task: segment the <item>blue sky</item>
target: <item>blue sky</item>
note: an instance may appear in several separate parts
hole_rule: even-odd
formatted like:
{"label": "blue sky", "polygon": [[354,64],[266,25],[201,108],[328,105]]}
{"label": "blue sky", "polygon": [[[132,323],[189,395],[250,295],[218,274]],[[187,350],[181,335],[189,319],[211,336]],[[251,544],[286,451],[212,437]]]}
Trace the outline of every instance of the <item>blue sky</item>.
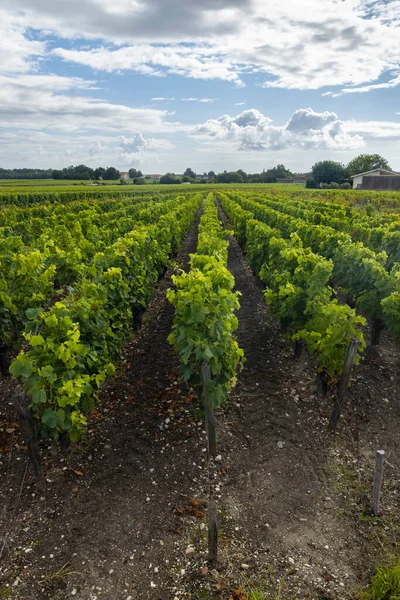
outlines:
{"label": "blue sky", "polygon": [[188,165],[196,171],[243,169],[252,173],[282,163],[298,172],[308,171],[317,160],[331,159],[346,162],[360,153],[379,153],[386,157],[393,168],[400,171],[400,1],[310,0],[288,3],[260,0],[23,0],[1,0],[0,13],[0,167],[62,167],[70,164],[113,165],[123,170],[136,166],[146,173],[182,172]]}

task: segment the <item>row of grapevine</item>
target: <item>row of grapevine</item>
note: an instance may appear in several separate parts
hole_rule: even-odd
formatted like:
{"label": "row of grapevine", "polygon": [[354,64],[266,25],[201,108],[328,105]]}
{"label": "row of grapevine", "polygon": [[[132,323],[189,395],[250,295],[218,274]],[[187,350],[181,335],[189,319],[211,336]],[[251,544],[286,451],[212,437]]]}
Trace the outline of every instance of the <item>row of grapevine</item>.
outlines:
{"label": "row of grapevine", "polygon": [[27,321],[24,335],[26,342],[24,349],[13,362],[10,369],[13,376],[21,381],[29,400],[29,409],[35,420],[40,435],[57,438],[66,432],[73,441],[79,438],[86,423],[86,413],[93,407],[97,389],[107,376],[114,372],[113,363],[117,358],[128,335],[133,314],[147,304],[160,272],[166,264],[171,253],[175,252],[185,234],[193,221],[201,203],[201,194],[191,195],[161,216],[155,211],[155,223],[150,225],[138,225],[102,252],[96,253],[91,264],[82,269],[80,276],[49,309],[44,306],[30,307],[26,312]]}
{"label": "row of grapevine", "polygon": [[271,313],[282,325],[285,332],[292,340],[305,342],[310,354],[316,358],[325,377],[332,382],[337,382],[341,375],[349,342],[353,339],[359,340],[357,361],[365,345],[361,328],[365,323],[365,319],[355,314],[355,310],[346,305],[340,305],[336,299],[331,300],[332,292],[329,283],[333,269],[333,262],[315,253],[308,247],[304,247],[299,236],[295,233],[285,240],[279,230],[253,218],[253,214],[242,209],[226,195],[218,194],[221,205],[234,227],[239,241],[245,247],[248,260],[254,271],[266,285],[265,296]]}
{"label": "row of grapevine", "polygon": [[75,212],[66,212],[60,219],[58,224],[50,222],[46,218],[26,221],[25,240],[19,235],[9,235],[0,241],[0,346],[5,354],[7,349],[17,349],[27,320],[27,310],[33,310],[55,302],[66,294],[66,286],[74,284],[86,271],[93,262],[98,253],[105,252],[119,238],[125,235],[138,225],[155,223],[161,216],[186,203],[186,196],[178,197],[164,202],[154,201],[146,203],[141,202],[99,214],[97,206],[92,204],[85,212],[85,218],[79,212],[80,220],[76,221]]}
{"label": "row of grapevine", "polygon": [[327,226],[347,234],[352,241],[360,241],[374,251],[379,252],[385,251],[388,256],[387,268],[391,269],[395,262],[400,262],[400,219],[398,213],[375,213],[371,215],[352,208],[338,204],[324,204],[320,201],[298,201],[286,196],[272,198],[268,195],[258,195],[251,198],[273,209],[303,220],[311,224]]}
{"label": "row of grapevine", "polygon": [[183,378],[198,389],[202,385],[201,368],[204,363],[209,365],[212,379],[208,385],[207,393],[215,407],[220,406],[236,382],[236,371],[243,366],[244,353],[239,347],[234,335],[238,325],[238,320],[234,313],[239,307],[239,293],[233,291],[234,279],[227,268],[228,244],[225,238],[226,234],[218,218],[218,212],[213,200],[213,193],[206,197],[205,209],[200,221],[197,252],[190,257],[190,270],[173,277],[175,289],[168,291],[167,298],[175,306],[175,314],[172,332],[169,337],[169,342],[173,344],[180,359]]}
{"label": "row of grapevine", "polygon": [[227,195],[244,209],[251,212],[255,218],[278,230],[283,238],[290,239],[291,234],[297,233],[305,246],[309,246],[313,252],[333,261],[332,280],[333,284],[342,290],[347,297],[352,298],[360,309],[373,319],[373,343],[378,343],[380,330],[385,322],[391,334],[399,340],[400,306],[400,265],[396,262],[389,273],[386,269],[387,256],[385,252],[376,253],[359,242],[353,242],[349,236],[328,226],[311,224],[301,219],[276,210],[265,204],[236,193]]}
{"label": "row of grapevine", "polygon": [[0,191],[0,206],[12,204],[19,206],[28,206],[34,204],[41,204],[46,202],[53,203],[67,203],[78,200],[105,198],[115,198],[128,197],[133,195],[132,189],[118,188],[114,186],[104,189],[96,187],[89,189],[86,186],[82,188],[73,189],[69,186],[62,190],[59,187],[44,191],[40,189],[36,189],[20,191]]}

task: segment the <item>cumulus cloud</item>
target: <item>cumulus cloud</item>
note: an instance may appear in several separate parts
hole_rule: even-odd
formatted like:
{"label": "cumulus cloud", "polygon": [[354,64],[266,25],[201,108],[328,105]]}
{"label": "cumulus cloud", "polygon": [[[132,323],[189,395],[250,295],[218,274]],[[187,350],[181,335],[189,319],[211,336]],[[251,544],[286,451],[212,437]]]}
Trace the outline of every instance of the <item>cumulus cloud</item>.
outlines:
{"label": "cumulus cloud", "polygon": [[273,125],[271,119],[255,109],[246,110],[234,117],[225,115],[217,119],[211,119],[193,129],[192,134],[203,139],[213,138],[217,140],[235,144],[238,150],[256,150],[261,151],[269,149],[278,150],[291,147],[307,149],[323,149],[338,150],[357,149],[364,145],[363,138],[357,133],[351,133],[345,129],[335,113],[327,112],[319,113],[315,112],[310,108],[297,110],[285,125],[281,126]]}
{"label": "cumulus cloud", "polygon": [[137,132],[132,137],[128,138],[124,136],[119,136],[120,150],[127,154],[139,154],[148,151],[155,151],[169,149],[175,147],[167,140],[155,138],[151,138],[145,139],[141,133]]}
{"label": "cumulus cloud", "polygon": [[106,131],[144,131],[171,132],[186,129],[178,123],[167,120],[170,114],[165,110],[145,108],[134,108],[120,104],[114,104],[95,97],[81,95],[88,90],[93,90],[93,83],[79,78],[60,77],[55,75],[22,75],[18,77],[0,76],[0,127],[14,127],[40,130],[44,129],[63,132],[81,132],[95,129]]}

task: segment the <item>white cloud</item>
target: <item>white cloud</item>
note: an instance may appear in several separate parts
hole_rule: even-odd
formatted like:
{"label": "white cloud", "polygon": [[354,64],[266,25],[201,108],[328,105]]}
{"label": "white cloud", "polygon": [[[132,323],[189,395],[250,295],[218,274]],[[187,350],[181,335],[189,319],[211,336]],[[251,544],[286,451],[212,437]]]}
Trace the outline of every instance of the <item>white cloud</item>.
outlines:
{"label": "white cloud", "polygon": [[131,70],[140,73],[161,77],[167,73],[205,80],[220,79],[231,82],[239,86],[243,85],[235,65],[230,63],[229,59],[218,49],[201,44],[195,46],[179,45],[158,45],[142,44],[117,48],[102,47],[90,50],[70,50],[62,48],[56,48],[53,53],[68,62],[72,62],[91,67],[92,69],[110,72]]}
{"label": "white cloud", "polygon": [[382,121],[370,121],[364,122],[348,121],[344,123],[344,130],[351,135],[356,134],[361,135],[367,138],[376,139],[391,139],[400,141],[400,122]]}
{"label": "white cloud", "polygon": [[13,17],[11,13],[3,9],[0,9],[0,73],[16,73],[27,72],[36,66],[37,59],[45,54],[46,50],[46,44],[41,41],[37,41],[29,39],[26,30],[17,17]]}
{"label": "white cloud", "polygon": [[176,99],[172,97],[154,97],[150,99],[152,100],[150,101],[155,101],[166,102],[173,101]]}
{"label": "white cloud", "polygon": [[189,97],[187,98],[182,98],[181,101],[188,102],[194,102],[207,103],[211,103],[216,101],[219,99],[213,98],[201,98]]}
{"label": "white cloud", "polygon": [[[59,37],[95,40],[96,47],[89,50],[57,48],[53,52],[65,60],[108,72],[130,70],[155,76],[171,73],[199,79],[221,79],[241,86],[243,73],[258,73],[265,76],[265,87],[297,89],[315,89],[328,86],[372,86],[383,73],[395,75],[399,68],[400,46],[398,0],[372,2],[368,0],[305,0],[295,3],[267,3],[263,0],[118,0],[111,3],[107,0],[71,0],[65,3],[46,0],[2,0],[2,6],[13,18],[20,36],[24,27],[53,32]],[[44,51],[42,45],[34,48],[25,36],[27,56]]]}
{"label": "white cloud", "polygon": [[21,130],[13,131],[0,129],[0,163],[4,166],[14,167],[18,164],[41,167],[59,168],[71,163],[71,159],[76,164],[83,163],[93,167],[112,164],[122,169],[130,166],[155,162],[166,153],[175,147],[167,140],[156,138],[146,138],[140,133],[136,133],[129,138],[122,136],[94,134],[82,134],[78,137],[74,135],[59,133],[47,133],[29,130]]}
{"label": "white cloud", "polygon": [[359,93],[366,93],[375,90],[382,89],[386,89],[396,87],[400,84],[400,74],[386,82],[381,83],[349,88],[343,88],[340,92],[336,93],[331,92],[327,92],[322,95],[330,95],[333,97],[338,97],[346,94]]}
{"label": "white cloud", "polygon": [[80,132],[94,130],[129,132],[144,131],[171,132],[186,129],[181,124],[166,120],[171,115],[165,110],[145,108],[134,108],[120,104],[113,104],[100,98],[75,94],[75,89],[82,93],[93,89],[93,83],[79,78],[60,77],[55,75],[24,75],[17,77],[0,76],[0,127],[13,127],[39,130],[44,129],[62,132]]}
{"label": "white cloud", "polygon": [[318,113],[309,108],[297,110],[285,125],[281,126],[272,125],[272,120],[255,109],[246,110],[234,117],[225,115],[217,119],[211,119],[193,129],[192,134],[203,140],[211,138],[224,142],[235,145],[238,150],[263,150],[272,149],[279,150],[292,147],[306,149],[321,149],[340,150],[357,149],[364,146],[363,138],[357,133],[351,133],[345,129],[335,113],[328,112]]}
{"label": "white cloud", "polygon": [[246,102],[239,102],[235,103],[235,106],[242,106],[246,104]]}

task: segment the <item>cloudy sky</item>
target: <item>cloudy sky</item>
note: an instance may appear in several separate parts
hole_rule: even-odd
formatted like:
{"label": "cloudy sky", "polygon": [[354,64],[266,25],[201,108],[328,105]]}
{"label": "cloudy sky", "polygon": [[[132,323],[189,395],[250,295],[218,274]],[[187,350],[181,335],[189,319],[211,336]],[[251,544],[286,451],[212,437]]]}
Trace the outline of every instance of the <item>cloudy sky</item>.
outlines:
{"label": "cloudy sky", "polygon": [[250,173],[282,163],[296,172],[308,171],[315,161],[327,158],[346,162],[361,152],[381,153],[395,169],[400,170],[400,0],[302,0],[291,2],[252,0],[0,0],[0,167],[59,167],[71,164],[114,165],[122,170],[134,166],[147,173],[180,172],[189,166],[198,172],[242,168]]}

